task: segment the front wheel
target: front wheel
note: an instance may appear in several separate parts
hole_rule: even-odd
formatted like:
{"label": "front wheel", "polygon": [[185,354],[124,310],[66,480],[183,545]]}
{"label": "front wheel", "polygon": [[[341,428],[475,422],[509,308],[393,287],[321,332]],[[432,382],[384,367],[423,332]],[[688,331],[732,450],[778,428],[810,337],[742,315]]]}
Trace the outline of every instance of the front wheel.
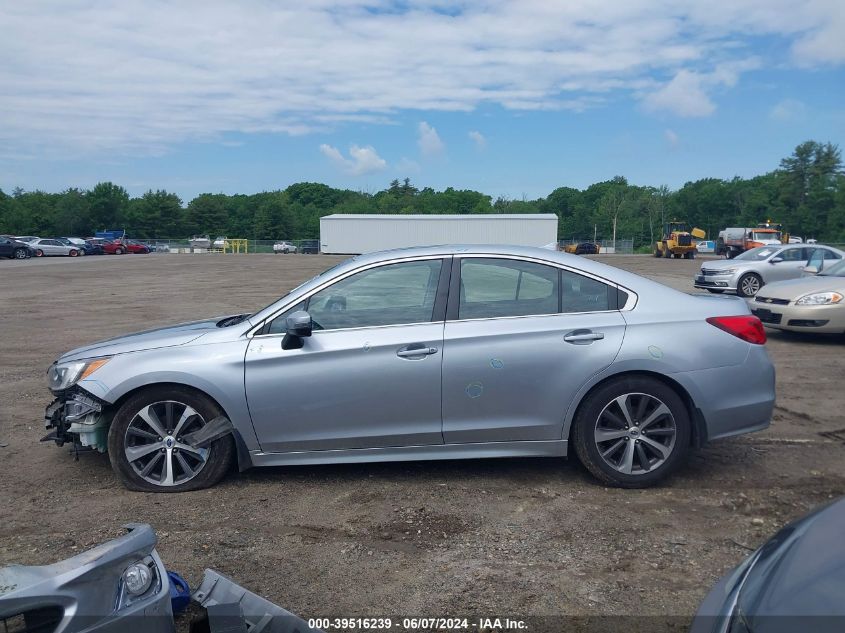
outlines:
{"label": "front wheel", "polygon": [[70,257],[74,257],[78,256],[78,251],[74,250],[72,250],[68,253]]}
{"label": "front wheel", "polygon": [[16,259],[26,259],[28,255],[27,250],[23,248],[19,248],[14,251],[13,257]]}
{"label": "front wheel", "polygon": [[763,284],[762,280],[759,275],[752,273],[747,273],[740,278],[737,289],[738,294],[746,298],[754,297],[759,291]]}
{"label": "front wheel", "polygon": [[120,248],[118,248],[115,250],[115,254],[117,255],[121,255],[125,252]]}
{"label": "front wheel", "polygon": [[683,401],[675,391],[660,381],[645,377],[631,377],[612,380],[591,393],[579,408],[573,423],[572,438],[576,454],[587,469],[604,484],[625,488],[640,488],[654,485],[666,477],[683,463],[689,449],[691,433],[691,421]]}
{"label": "front wheel", "polygon": [[194,448],[185,442],[185,435],[198,430],[222,413],[219,407],[205,395],[182,387],[153,387],[144,390],[128,399],[114,416],[108,435],[108,453],[113,468],[128,489],[155,492],[179,492],[207,488],[219,482],[231,468],[235,455],[235,445],[230,434],[215,441],[208,448]]}

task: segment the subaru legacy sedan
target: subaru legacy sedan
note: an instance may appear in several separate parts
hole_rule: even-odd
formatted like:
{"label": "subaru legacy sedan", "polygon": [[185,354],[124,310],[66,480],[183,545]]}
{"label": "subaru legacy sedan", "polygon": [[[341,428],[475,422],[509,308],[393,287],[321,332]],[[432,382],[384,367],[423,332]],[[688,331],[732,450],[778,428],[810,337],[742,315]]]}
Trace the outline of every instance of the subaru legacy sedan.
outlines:
{"label": "subaru legacy sedan", "polygon": [[[766,351],[763,326],[739,297],[690,296],[622,270],[564,253],[525,247],[442,246],[407,249],[357,256],[317,276],[258,312],[183,324],[103,341],[65,353],[48,370],[48,384],[56,399],[46,410],[47,439],[108,452],[113,468],[128,488],[149,491],[183,491],[215,485],[235,463],[242,469],[258,466],[527,456],[564,457],[573,451],[592,474],[605,484],[631,488],[653,485],[683,464],[691,446],[768,427],[774,404],[774,370]],[[703,353],[687,353],[692,340]]]}

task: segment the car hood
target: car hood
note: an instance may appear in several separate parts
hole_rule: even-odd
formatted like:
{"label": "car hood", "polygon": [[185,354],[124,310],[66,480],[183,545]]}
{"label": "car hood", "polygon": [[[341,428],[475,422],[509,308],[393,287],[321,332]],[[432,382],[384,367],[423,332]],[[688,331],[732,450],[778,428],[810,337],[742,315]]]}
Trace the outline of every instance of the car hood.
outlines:
{"label": "car hood", "polygon": [[60,357],[61,362],[153,349],[183,345],[194,341],[210,331],[217,331],[217,324],[224,316],[213,319],[189,322],[167,327],[144,331],[104,340],[71,350]]}
{"label": "car hood", "polygon": [[845,278],[839,277],[819,275],[820,276],[810,276],[767,284],[760,291],[759,296],[769,298],[788,300],[794,300],[801,296],[811,293],[833,291],[845,293]]}
{"label": "car hood", "polygon": [[714,270],[722,270],[736,268],[745,268],[754,266],[765,262],[749,261],[732,259],[730,260],[722,260],[708,261],[701,264],[701,269]]}

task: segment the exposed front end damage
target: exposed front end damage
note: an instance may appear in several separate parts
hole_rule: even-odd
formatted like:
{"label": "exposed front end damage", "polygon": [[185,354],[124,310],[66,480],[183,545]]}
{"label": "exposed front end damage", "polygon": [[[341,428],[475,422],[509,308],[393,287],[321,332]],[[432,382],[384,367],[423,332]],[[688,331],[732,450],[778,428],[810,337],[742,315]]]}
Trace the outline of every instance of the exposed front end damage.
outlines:
{"label": "exposed front end damage", "polygon": [[108,403],[98,399],[78,387],[74,387],[64,392],[58,393],[56,399],[45,409],[45,427],[49,433],[40,441],[54,441],[59,447],[69,442],[76,450],[95,450],[102,453],[107,452],[107,442],[108,428],[114,413],[108,409]]}

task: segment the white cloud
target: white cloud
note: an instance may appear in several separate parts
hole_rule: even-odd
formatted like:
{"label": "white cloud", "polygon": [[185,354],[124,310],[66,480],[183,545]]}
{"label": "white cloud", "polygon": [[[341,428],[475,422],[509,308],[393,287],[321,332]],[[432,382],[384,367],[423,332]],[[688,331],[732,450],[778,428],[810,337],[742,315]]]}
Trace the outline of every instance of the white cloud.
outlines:
{"label": "white cloud", "polygon": [[387,168],[387,162],[378,155],[375,149],[371,146],[360,147],[356,145],[351,146],[349,152],[349,158],[345,157],[336,147],[326,144],[321,144],[319,147],[320,151],[342,170],[347,173],[354,176],[358,176],[381,171]]}
{"label": "white cloud", "polygon": [[427,122],[423,121],[418,124],[418,144],[421,154],[425,157],[431,157],[442,153],[445,147],[435,128],[430,125]]}
{"label": "white cloud", "polygon": [[473,130],[468,133],[469,138],[475,143],[477,149],[482,150],[486,148],[487,141],[485,136],[481,132]]}
{"label": "white cloud", "polygon": [[673,114],[684,117],[699,117],[708,116],[715,111],[715,106],[703,88],[701,75],[685,70],[681,70],[667,83],[655,91],[645,96],[643,102],[646,108],[651,111],[667,111]]}
{"label": "white cloud", "polygon": [[680,139],[679,135],[673,130],[667,128],[664,132],[664,137],[668,144],[671,149],[675,149],[679,146]]}
{"label": "white cloud", "polygon": [[791,99],[784,99],[773,106],[769,114],[770,119],[779,122],[793,122],[805,118],[807,109],[805,104],[799,100]]}
{"label": "white cloud", "polygon": [[645,99],[646,108],[702,117],[713,112],[718,91],[729,89],[750,66],[743,63],[762,37],[775,37],[785,45],[766,49],[761,65],[770,68],[794,65],[813,67],[845,63],[845,16],[841,0],[716,0],[701,4],[682,0],[655,0],[550,2],[546,0],[464,0],[445,12],[442,0],[401,3],[391,0],[318,0],[301,3],[205,0],[101,0],[97,1],[32,0],[0,3],[0,86],[0,152],[44,157],[85,153],[136,155],[160,153],[182,141],[216,141],[228,135],[258,133],[305,134],[351,123],[381,125],[394,123],[400,112],[467,111],[489,104],[513,110],[584,110],[614,99]]}

